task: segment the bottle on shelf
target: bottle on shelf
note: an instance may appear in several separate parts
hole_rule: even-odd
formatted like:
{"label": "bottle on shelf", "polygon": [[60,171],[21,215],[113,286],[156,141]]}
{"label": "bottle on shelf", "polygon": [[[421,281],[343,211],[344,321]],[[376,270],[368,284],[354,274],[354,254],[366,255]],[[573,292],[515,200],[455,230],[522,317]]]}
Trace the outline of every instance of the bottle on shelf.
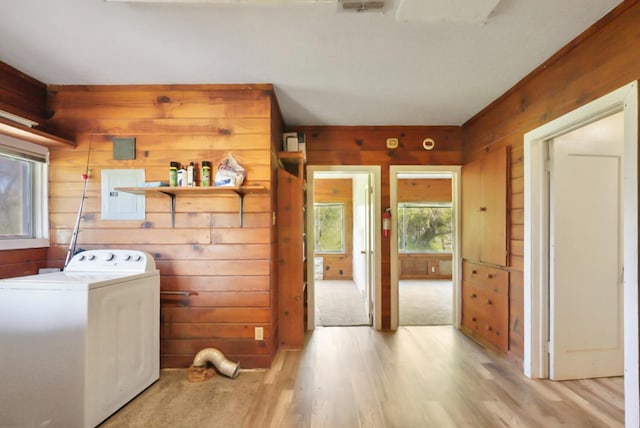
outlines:
{"label": "bottle on shelf", "polygon": [[207,161],[203,161],[202,163],[201,178],[201,186],[204,187],[209,187],[211,184],[211,162]]}
{"label": "bottle on shelf", "polygon": [[187,187],[194,187],[194,164],[195,163],[191,162],[187,168],[187,174],[186,183]]}
{"label": "bottle on shelf", "polygon": [[186,170],[182,165],[179,170],[177,172],[177,177],[178,187],[186,187],[187,181],[187,172]]}
{"label": "bottle on shelf", "polygon": [[169,179],[169,186],[174,187],[178,186],[178,173],[179,163],[177,162],[170,162]]}

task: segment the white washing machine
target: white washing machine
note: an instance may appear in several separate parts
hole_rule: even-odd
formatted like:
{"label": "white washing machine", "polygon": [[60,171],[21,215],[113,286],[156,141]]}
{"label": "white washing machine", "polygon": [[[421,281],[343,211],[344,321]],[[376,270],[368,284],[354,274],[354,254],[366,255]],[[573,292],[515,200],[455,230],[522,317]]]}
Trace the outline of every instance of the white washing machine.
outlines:
{"label": "white washing machine", "polygon": [[91,250],[74,255],[64,271],[0,280],[0,427],[45,427],[77,428],[94,427],[105,419],[159,378],[159,272],[151,255],[135,250]]}

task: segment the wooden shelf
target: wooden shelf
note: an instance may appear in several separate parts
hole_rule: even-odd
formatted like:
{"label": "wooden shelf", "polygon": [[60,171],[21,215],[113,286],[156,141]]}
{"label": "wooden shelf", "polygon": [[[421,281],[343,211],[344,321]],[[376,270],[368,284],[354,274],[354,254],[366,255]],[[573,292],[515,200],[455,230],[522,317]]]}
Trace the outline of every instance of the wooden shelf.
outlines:
{"label": "wooden shelf", "polygon": [[278,158],[279,158],[284,162],[297,163],[301,159],[305,162],[306,162],[305,153],[303,152],[290,152],[280,151],[282,152],[278,152]]}
{"label": "wooden shelf", "polygon": [[[306,162],[306,157],[304,152],[278,152],[277,156],[280,163],[280,167],[288,170],[292,173],[299,177],[302,177],[304,172],[304,165]],[[286,168],[288,165],[290,168]],[[291,168],[294,168],[292,171]]]}
{"label": "wooden shelf", "polygon": [[262,193],[267,192],[267,187],[260,185],[252,185],[250,186],[228,187],[117,187],[113,190],[139,195],[154,196],[166,195],[170,197],[171,219],[172,227],[175,227],[176,198],[178,195],[189,196],[205,196],[215,194],[235,193],[240,199],[240,204],[239,215],[240,227],[243,227],[243,217],[244,195],[252,193]]}
{"label": "wooden shelf", "polygon": [[6,135],[15,138],[43,146],[50,147],[76,147],[76,143],[70,140],[65,139],[25,125],[2,118],[0,118],[0,134]]}
{"label": "wooden shelf", "polygon": [[140,195],[146,194],[150,196],[162,194],[166,195],[169,194],[176,195],[201,196],[219,193],[235,193],[239,195],[242,195],[250,193],[260,193],[267,192],[265,186],[259,185],[252,185],[250,186],[228,187],[118,187],[114,190]]}

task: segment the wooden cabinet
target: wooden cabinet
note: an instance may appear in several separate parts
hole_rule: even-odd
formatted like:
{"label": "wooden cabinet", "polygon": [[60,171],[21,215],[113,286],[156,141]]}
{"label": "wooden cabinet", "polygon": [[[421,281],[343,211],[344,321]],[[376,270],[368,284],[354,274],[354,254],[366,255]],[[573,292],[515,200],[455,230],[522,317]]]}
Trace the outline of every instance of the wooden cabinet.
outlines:
{"label": "wooden cabinet", "polygon": [[463,331],[480,342],[503,352],[508,352],[509,340],[509,272],[496,268],[469,262],[463,262],[462,289],[462,318],[461,327]]}
{"label": "wooden cabinet", "polygon": [[303,157],[296,158],[297,152],[288,152],[287,156],[279,158],[291,172],[283,168],[278,169],[277,198],[278,196],[276,217],[277,229],[278,272],[278,307],[279,345],[284,348],[293,349],[302,349],[304,342],[304,338],[306,311],[306,279],[305,228],[304,224],[305,216],[305,187]]}
{"label": "wooden cabinet", "polygon": [[509,148],[503,148],[487,154],[483,158],[465,165],[462,170],[462,254],[464,259],[484,262],[504,266],[508,265],[508,212],[507,207],[509,167]]}

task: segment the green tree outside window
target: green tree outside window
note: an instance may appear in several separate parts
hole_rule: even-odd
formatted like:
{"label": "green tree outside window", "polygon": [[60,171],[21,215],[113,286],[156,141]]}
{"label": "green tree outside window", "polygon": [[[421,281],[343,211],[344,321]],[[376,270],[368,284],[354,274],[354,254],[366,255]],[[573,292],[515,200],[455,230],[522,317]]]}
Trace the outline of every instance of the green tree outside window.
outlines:
{"label": "green tree outside window", "polygon": [[344,204],[332,203],[314,203],[315,221],[315,249],[316,253],[344,253]]}
{"label": "green tree outside window", "polygon": [[398,247],[400,253],[417,253],[452,252],[453,232],[452,211],[451,204],[435,204],[401,203],[398,207]]}

